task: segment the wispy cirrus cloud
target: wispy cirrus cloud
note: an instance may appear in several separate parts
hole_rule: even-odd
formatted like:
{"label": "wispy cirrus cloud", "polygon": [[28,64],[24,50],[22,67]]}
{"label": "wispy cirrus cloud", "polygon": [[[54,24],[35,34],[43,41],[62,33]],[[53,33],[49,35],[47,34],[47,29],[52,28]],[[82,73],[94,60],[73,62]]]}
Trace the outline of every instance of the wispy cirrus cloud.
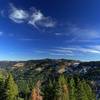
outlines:
{"label": "wispy cirrus cloud", "polygon": [[27,38],[21,38],[17,40],[24,41],[36,41],[40,39]]}
{"label": "wispy cirrus cloud", "polygon": [[92,45],[90,46],[89,47],[96,50],[100,50],[100,45]]}
{"label": "wispy cirrus cloud", "polygon": [[64,34],[62,33],[53,33],[57,36],[60,36]]}
{"label": "wispy cirrus cloud", "polygon": [[55,56],[73,56],[75,54],[69,53],[49,53],[50,55]]}
{"label": "wispy cirrus cloud", "polygon": [[10,4],[10,8],[8,16],[10,19],[17,23],[21,23],[25,22],[28,18],[29,16],[28,12],[24,11],[26,10],[16,8],[13,4]]}
{"label": "wispy cirrus cloud", "polygon": [[67,53],[74,53],[70,50],[69,50],[62,48],[58,48],[60,49],[52,49],[50,50],[54,52]]}
{"label": "wispy cirrus cloud", "polygon": [[86,42],[92,42],[90,41],[95,42],[95,39],[98,40],[100,39],[100,30],[95,29],[86,27],[85,28],[76,24],[68,24],[64,26],[59,26],[62,28],[58,28],[58,31],[57,29],[58,32],[54,32],[52,33],[56,36],[59,36],[66,37],[65,43],[66,41],[66,43],[70,43],[81,42],[79,43],[83,42],[81,43]]}
{"label": "wispy cirrus cloud", "polygon": [[86,53],[89,53],[100,54],[100,50],[96,50],[91,48],[78,48],[78,51]]}
{"label": "wispy cirrus cloud", "polygon": [[55,55],[60,56],[73,56],[74,54],[75,53],[71,50],[59,48],[53,48],[49,50],[50,54],[49,52],[50,55],[54,55],[57,56]]}
{"label": "wispy cirrus cloud", "polygon": [[89,53],[96,54],[100,54],[100,50],[95,49],[97,48],[93,48],[89,46],[87,47],[60,47],[56,48],[59,50],[63,50],[68,51],[69,50],[73,52],[73,53],[77,52],[82,53],[87,53],[85,54]]}
{"label": "wispy cirrus cloud", "polygon": [[30,19],[28,23],[34,26],[35,27],[41,26],[44,27],[54,27],[56,23],[57,22],[53,21],[51,17],[45,17],[43,13],[40,11],[36,9],[34,9],[32,15],[31,14]]}
{"label": "wispy cirrus cloud", "polygon": [[69,33],[73,38],[69,41],[79,41],[77,40],[84,41],[88,41],[94,39],[100,38],[100,34],[97,30],[86,28],[82,28],[76,25],[70,24],[67,28],[67,33]]}
{"label": "wispy cirrus cloud", "polygon": [[92,55],[96,54],[99,55],[100,53],[100,48],[98,44],[98,47],[92,46],[94,47],[89,46],[85,47],[81,47],[77,46],[76,48],[76,46],[70,47],[59,47],[48,49],[37,49],[35,50],[37,54],[49,54],[51,56],[58,56],[56,57],[60,56],[58,57],[63,57],[67,56],[72,57],[83,55],[94,54]]}
{"label": "wispy cirrus cloud", "polygon": [[[8,18],[10,19],[16,23],[21,23],[19,24],[24,23],[29,24],[33,26],[38,29],[41,27],[49,28],[54,27],[55,27],[56,23],[56,21],[54,21],[52,17],[48,16],[46,16],[39,10],[37,10],[34,6],[33,9],[29,8],[29,10],[23,10],[25,9],[15,7],[11,2],[9,5],[10,9],[9,7],[8,11],[5,11],[6,12],[8,12]],[[3,12],[3,16],[4,15],[4,11]]]}
{"label": "wispy cirrus cloud", "polygon": [[71,56],[71,58],[74,54],[72,51],[68,50],[58,50],[60,49],[57,50],[56,48],[53,48],[49,49],[35,49],[35,53],[38,54],[46,54],[47,56],[47,54],[51,56],[59,56],[63,58],[63,56]]}

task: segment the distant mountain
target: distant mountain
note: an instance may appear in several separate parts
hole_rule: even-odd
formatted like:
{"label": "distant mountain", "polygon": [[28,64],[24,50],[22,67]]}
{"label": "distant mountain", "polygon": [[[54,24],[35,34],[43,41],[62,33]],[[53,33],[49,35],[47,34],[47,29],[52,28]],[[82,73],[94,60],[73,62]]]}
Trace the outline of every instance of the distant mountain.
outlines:
{"label": "distant mountain", "polygon": [[12,67],[13,67],[18,63],[25,63],[25,61],[0,61],[0,68],[9,69]]}

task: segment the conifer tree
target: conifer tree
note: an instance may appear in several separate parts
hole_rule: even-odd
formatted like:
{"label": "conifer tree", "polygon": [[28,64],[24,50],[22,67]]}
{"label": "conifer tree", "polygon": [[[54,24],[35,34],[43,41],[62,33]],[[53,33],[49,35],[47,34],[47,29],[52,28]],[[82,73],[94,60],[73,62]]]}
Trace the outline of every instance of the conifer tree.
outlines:
{"label": "conifer tree", "polygon": [[68,86],[65,78],[64,75],[61,75],[58,80],[57,85],[56,91],[55,95],[56,93],[56,98],[54,99],[59,100],[69,100],[69,95]]}
{"label": "conifer tree", "polygon": [[69,83],[70,87],[70,100],[77,100],[77,90],[75,81],[73,77],[72,77]]}
{"label": "conifer tree", "polygon": [[84,88],[85,92],[87,96],[88,100],[96,100],[95,94],[94,94],[92,89],[88,83],[84,80],[82,81]]}
{"label": "conifer tree", "polygon": [[86,91],[85,92],[83,81],[80,81],[79,83],[79,87],[80,91],[79,89],[80,97],[79,95],[80,99],[81,100],[89,100],[87,96]]}
{"label": "conifer tree", "polygon": [[23,95],[24,99],[27,100],[29,98],[30,90],[28,83],[24,80],[20,80],[20,82],[18,84],[21,96]]}
{"label": "conifer tree", "polygon": [[7,80],[6,81],[6,85],[5,83],[6,87],[6,100],[16,100],[16,98],[18,94],[18,88],[11,74],[9,74]]}
{"label": "conifer tree", "polygon": [[5,100],[5,81],[3,76],[1,72],[0,73],[0,100]]}
{"label": "conifer tree", "polygon": [[55,92],[55,87],[53,86],[55,86],[53,81],[49,79],[48,82],[47,82],[44,84],[43,89],[44,100],[54,100]]}

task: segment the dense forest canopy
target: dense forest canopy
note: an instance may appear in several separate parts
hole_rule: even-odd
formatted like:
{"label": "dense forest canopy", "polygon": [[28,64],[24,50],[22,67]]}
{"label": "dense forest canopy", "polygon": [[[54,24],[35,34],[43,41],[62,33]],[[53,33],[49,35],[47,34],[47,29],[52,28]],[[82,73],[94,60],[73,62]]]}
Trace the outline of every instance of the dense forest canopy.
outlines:
{"label": "dense forest canopy", "polygon": [[[94,66],[98,66],[99,63],[93,62],[84,62],[68,60],[55,60],[45,59],[47,60],[36,61],[18,62],[13,62],[14,65],[10,67],[8,68],[10,69],[2,68],[1,67],[0,76],[0,100],[96,100],[97,96],[95,88],[95,81],[94,81],[90,79],[90,74],[92,78],[92,76],[93,71],[95,73],[99,68],[99,67],[90,69],[92,68],[89,67],[96,65]],[[85,67],[87,69],[87,73],[86,70],[84,72],[84,70]],[[82,70],[83,68],[83,71],[80,70]],[[71,71],[72,69],[72,73]],[[88,71],[89,69],[89,73]]]}

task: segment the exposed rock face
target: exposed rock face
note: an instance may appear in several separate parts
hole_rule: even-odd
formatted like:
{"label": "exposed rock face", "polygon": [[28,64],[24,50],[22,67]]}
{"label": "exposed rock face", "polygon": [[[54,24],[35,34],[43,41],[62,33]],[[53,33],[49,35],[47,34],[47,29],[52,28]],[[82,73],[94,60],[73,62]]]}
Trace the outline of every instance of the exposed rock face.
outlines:
{"label": "exposed rock face", "polygon": [[32,91],[32,92],[31,96],[32,100],[43,100],[43,98],[40,93],[41,92],[40,89],[41,82],[39,81],[38,81],[35,87]]}
{"label": "exposed rock face", "polygon": [[13,65],[13,67],[24,67],[24,63],[15,63],[17,64]]}

